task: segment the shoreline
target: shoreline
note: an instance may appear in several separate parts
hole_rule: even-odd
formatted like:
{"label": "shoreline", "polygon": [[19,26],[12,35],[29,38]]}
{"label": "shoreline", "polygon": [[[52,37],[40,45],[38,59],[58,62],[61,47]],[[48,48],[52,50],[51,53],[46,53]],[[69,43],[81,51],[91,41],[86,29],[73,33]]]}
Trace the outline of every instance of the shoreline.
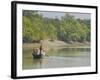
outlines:
{"label": "shoreline", "polygon": [[[65,43],[67,42],[57,40],[53,41],[49,41],[45,40],[44,42],[43,40],[43,47],[48,49],[49,48],[56,48],[54,49],[59,48],[90,48],[90,43],[89,42],[83,43],[77,42],[69,43]],[[23,47],[26,48],[35,48],[40,46],[40,43],[23,43]]]}

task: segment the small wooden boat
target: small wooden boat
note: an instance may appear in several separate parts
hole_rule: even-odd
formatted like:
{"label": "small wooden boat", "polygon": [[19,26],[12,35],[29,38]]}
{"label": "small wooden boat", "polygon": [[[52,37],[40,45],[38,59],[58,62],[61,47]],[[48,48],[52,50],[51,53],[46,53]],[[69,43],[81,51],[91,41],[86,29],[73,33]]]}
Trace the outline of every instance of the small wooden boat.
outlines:
{"label": "small wooden boat", "polygon": [[33,58],[42,58],[45,54],[45,50],[43,49],[43,45],[41,41],[41,44],[39,48],[33,49],[33,53],[32,54]]}
{"label": "small wooden boat", "polygon": [[37,51],[32,53],[33,58],[35,59],[42,58],[45,54],[45,52],[43,51],[37,50]]}

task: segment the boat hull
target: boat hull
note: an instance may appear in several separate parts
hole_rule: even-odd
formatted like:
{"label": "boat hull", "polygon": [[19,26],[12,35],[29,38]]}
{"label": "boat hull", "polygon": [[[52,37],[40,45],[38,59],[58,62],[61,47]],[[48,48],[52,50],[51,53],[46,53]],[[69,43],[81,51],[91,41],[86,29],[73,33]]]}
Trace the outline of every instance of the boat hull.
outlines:
{"label": "boat hull", "polygon": [[36,59],[42,58],[44,56],[42,54],[36,55],[38,54],[32,54],[33,58]]}

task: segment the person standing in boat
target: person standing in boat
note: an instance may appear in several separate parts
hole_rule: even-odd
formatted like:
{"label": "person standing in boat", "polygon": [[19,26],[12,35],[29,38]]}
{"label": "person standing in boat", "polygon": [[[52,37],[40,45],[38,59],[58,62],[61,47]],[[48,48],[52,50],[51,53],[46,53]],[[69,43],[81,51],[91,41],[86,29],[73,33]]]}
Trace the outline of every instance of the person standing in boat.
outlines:
{"label": "person standing in boat", "polygon": [[42,41],[40,41],[40,46],[39,51],[40,49],[40,54],[42,54],[43,44],[42,46]]}
{"label": "person standing in boat", "polygon": [[43,41],[41,39],[40,44],[40,55],[45,55],[45,50],[43,48]]}

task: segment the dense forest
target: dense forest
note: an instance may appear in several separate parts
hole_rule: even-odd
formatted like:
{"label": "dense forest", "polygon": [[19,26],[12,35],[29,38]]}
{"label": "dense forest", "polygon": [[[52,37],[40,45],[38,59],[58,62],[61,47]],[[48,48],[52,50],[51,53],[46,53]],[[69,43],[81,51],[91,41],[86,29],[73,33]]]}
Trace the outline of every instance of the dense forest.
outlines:
{"label": "dense forest", "polygon": [[33,11],[23,10],[23,42],[34,42],[42,40],[49,40],[53,41],[55,40],[59,40],[70,43],[71,42],[82,42],[86,41],[90,42],[90,29],[91,31],[90,26],[91,26],[90,23],[90,19],[78,19],[71,15],[67,13],[63,16],[60,18],[62,19],[60,19],[56,17],[57,18],[53,18],[43,17],[43,16],[41,13],[40,15],[38,11]]}

